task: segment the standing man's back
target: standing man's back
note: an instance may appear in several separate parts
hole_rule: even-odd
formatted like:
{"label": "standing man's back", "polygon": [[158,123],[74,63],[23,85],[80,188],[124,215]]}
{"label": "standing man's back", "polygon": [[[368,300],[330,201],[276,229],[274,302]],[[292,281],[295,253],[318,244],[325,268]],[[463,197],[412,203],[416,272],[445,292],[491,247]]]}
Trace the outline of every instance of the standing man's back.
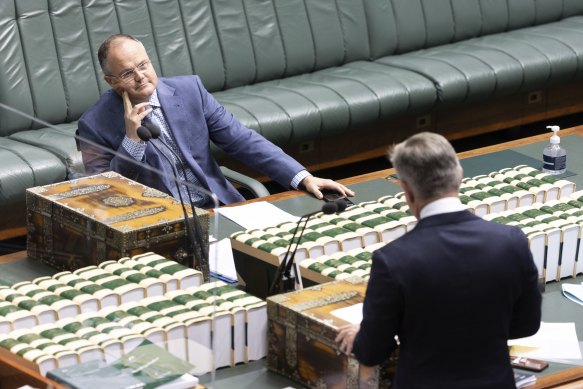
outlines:
{"label": "standing man's back", "polygon": [[526,236],[519,229],[485,221],[465,210],[457,196],[462,174],[455,152],[444,138],[436,134],[422,133],[408,139],[393,150],[391,160],[400,175],[410,208],[419,221],[415,229],[375,252],[364,307],[363,320],[359,328],[345,328],[338,337],[342,350],[349,352],[353,347],[357,360],[366,365],[376,365],[388,357],[394,349],[393,336],[398,335],[400,352],[395,383],[395,388],[494,389],[515,388],[506,340],[535,334],[540,324],[540,309],[541,297],[537,287],[538,273],[532,259]]}

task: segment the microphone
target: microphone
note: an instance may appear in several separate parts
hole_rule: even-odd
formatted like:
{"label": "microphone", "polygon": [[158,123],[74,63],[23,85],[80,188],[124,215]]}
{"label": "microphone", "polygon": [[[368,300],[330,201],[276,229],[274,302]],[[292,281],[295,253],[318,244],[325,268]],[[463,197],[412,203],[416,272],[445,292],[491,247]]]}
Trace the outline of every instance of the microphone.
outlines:
{"label": "microphone", "polygon": [[152,121],[147,121],[142,125],[145,127],[150,131],[152,140],[153,139],[158,139],[161,134],[161,129],[156,124],[151,122]]}
{"label": "microphone", "polygon": [[[307,225],[307,223],[312,216],[318,213],[331,214],[341,212],[345,210],[347,206],[347,202],[340,200],[328,202],[323,205],[321,209],[301,216],[292,234],[291,241],[287,251],[275,274],[274,279],[271,285],[269,293],[271,296],[277,292],[282,293],[295,290],[295,279],[299,276],[297,273],[297,268],[293,266],[296,252]],[[304,222],[297,239],[297,243],[292,253],[291,248],[296,240],[297,233],[303,219]],[[292,266],[295,274],[292,277],[291,272]]]}
{"label": "microphone", "polygon": [[[193,214],[194,232],[195,240],[193,241],[195,253],[200,259],[200,269],[203,273],[206,282],[208,280],[208,275],[210,274],[209,261],[209,254],[203,238],[202,229],[200,222],[196,216],[195,209],[192,199],[192,195],[189,186],[186,185],[187,194],[192,214]],[[143,125],[145,128],[149,130],[152,139],[156,139],[168,150],[172,153],[180,165],[182,170],[182,174],[184,182],[188,181],[186,174],[186,169],[179,155],[161,139],[157,139],[161,136],[161,130],[158,125],[151,121],[145,121]]]}
{"label": "microphone", "polygon": [[[178,180],[178,176],[176,168],[170,158],[159,149],[154,142],[149,143],[157,150],[159,154],[163,155],[171,167],[175,180],[174,180],[183,212],[187,235],[190,242],[189,245],[193,253],[189,257],[189,267],[194,268],[194,259],[195,251],[200,261],[199,266],[206,281],[210,273],[208,262],[208,252],[203,241],[200,224],[195,212],[194,206],[192,202],[190,188],[186,186],[194,222],[194,227],[190,224],[185,205],[179,185]],[[155,125],[153,126],[140,126],[137,130],[137,134],[140,139],[145,142],[155,139],[160,135],[160,129]],[[173,152],[173,150],[160,140],[160,143]],[[183,166],[183,171],[184,181],[187,181]],[[181,159],[175,154],[178,161]],[[152,127],[154,128],[154,132],[150,131]]]}

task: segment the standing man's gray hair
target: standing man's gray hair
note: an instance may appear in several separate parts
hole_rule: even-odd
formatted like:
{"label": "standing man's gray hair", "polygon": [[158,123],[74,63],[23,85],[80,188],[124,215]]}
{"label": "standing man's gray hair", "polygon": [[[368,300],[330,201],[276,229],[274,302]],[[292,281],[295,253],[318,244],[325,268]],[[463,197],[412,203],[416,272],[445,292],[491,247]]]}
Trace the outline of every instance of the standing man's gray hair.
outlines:
{"label": "standing man's gray hair", "polygon": [[406,182],[412,191],[419,199],[426,200],[432,199],[453,191],[458,191],[462,177],[462,169],[455,151],[446,138],[438,134],[427,132],[423,132],[412,136],[392,148],[389,152],[389,158],[393,166],[397,171],[401,180]]}

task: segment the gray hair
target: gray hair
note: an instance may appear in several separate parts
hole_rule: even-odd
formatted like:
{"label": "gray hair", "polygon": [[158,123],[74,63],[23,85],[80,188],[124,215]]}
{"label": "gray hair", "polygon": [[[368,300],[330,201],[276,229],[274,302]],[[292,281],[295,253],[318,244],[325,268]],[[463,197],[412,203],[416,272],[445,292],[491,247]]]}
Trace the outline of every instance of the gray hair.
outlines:
{"label": "gray hair", "polygon": [[392,148],[389,152],[389,158],[393,166],[397,171],[402,181],[406,182],[415,196],[422,200],[428,200],[450,192],[459,190],[462,177],[462,169],[454,149],[444,136],[426,131],[412,136]]}
{"label": "gray hair", "polygon": [[138,39],[131,35],[127,34],[114,34],[107,38],[100,46],[98,50],[98,60],[101,68],[104,74],[108,75],[110,72],[107,61],[108,54],[111,47],[117,40],[132,40],[136,42],[141,43]]}

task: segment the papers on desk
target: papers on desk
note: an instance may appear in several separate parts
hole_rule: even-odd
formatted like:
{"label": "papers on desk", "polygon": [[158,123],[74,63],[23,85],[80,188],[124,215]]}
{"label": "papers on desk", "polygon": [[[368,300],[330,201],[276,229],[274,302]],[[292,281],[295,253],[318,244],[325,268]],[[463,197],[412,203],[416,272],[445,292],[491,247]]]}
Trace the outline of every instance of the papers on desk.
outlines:
{"label": "papers on desk", "polygon": [[233,283],[237,281],[237,274],[230,240],[229,238],[225,238],[219,241],[215,240],[210,244],[209,251],[209,263],[210,271],[214,277],[229,283]]}
{"label": "papers on desk", "polygon": [[583,284],[571,284],[563,283],[562,286],[563,295],[572,301],[578,304],[583,305]]}
{"label": "papers on desk", "polygon": [[287,221],[297,222],[299,218],[286,212],[267,202],[263,201],[259,202],[251,203],[239,206],[219,208],[216,211],[246,229],[262,229],[276,225]]}
{"label": "papers on desk", "polygon": [[581,359],[582,357],[576,332],[575,323],[549,323],[541,322],[540,330],[534,335],[529,337],[519,339],[509,340],[507,345],[511,346],[511,354],[517,356],[523,356],[538,359],[548,360],[549,359]]}
{"label": "papers on desk", "polygon": [[335,316],[352,324],[360,324],[362,320],[363,316],[362,309],[363,311],[363,303],[358,303],[351,306],[330,311],[330,314]]}

